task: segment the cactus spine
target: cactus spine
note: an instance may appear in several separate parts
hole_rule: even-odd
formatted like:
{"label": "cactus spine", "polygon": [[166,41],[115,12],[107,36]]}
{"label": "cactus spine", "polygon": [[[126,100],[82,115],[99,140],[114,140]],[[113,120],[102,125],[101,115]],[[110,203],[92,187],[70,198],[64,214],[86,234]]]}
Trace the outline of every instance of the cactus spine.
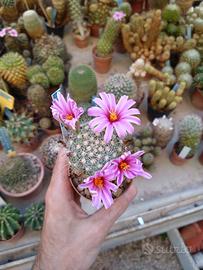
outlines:
{"label": "cactus spine", "polygon": [[193,69],[198,68],[196,67],[200,64],[201,60],[201,57],[199,52],[195,49],[191,49],[186,51],[181,55],[180,61],[183,62],[188,62],[186,63],[190,64],[191,68]]}
{"label": "cactus spine", "polygon": [[26,227],[32,230],[36,230],[37,231],[42,229],[44,217],[45,206],[44,203],[33,203],[30,207],[26,209],[24,216],[24,222]]}
{"label": "cactus spine", "polygon": [[57,67],[53,67],[49,69],[48,68],[47,75],[47,76],[51,85],[56,86],[61,85],[59,84],[63,83],[65,77],[63,69]]}
{"label": "cactus spine", "polygon": [[27,32],[32,39],[36,39],[41,37],[44,33],[45,32],[44,27],[44,25],[38,14],[37,14],[35,10],[27,10],[29,11],[25,11],[23,15],[24,26]]}

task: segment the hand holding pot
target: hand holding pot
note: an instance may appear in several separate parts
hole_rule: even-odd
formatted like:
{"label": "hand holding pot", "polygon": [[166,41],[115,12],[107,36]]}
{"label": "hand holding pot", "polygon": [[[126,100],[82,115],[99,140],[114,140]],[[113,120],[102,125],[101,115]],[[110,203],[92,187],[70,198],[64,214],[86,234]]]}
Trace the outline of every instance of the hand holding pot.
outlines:
{"label": "hand holding pot", "polygon": [[72,189],[69,179],[68,170],[69,172],[67,158],[65,151],[62,149],[59,154],[57,160],[53,173],[50,185],[46,195],[46,206],[44,226],[42,232],[41,243],[38,256],[32,270],[53,270],[57,269],[64,270],[86,270],[91,266],[99,252],[100,247],[109,230],[117,219],[126,209],[135,196],[136,194],[136,189],[132,184],[127,191],[122,196],[118,198],[112,206],[107,210],[103,208],[98,211],[94,214],[89,216],[82,210],[79,204],[79,199]]}

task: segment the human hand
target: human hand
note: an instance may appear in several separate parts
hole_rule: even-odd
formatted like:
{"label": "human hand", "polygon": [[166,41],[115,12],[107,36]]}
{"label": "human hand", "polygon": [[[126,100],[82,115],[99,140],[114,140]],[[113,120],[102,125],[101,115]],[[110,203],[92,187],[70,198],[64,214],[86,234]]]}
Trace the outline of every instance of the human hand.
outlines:
{"label": "human hand", "polygon": [[98,254],[100,247],[106,236],[109,230],[118,218],[126,209],[135,196],[136,194],[136,189],[132,184],[127,191],[122,196],[115,200],[114,204],[107,210],[103,208],[97,211],[95,214],[91,215],[86,214],[81,208],[79,202],[79,198],[72,188],[69,179],[69,166],[67,157],[64,148],[59,153],[53,173],[50,185],[47,192],[45,200],[46,205],[44,225],[43,227],[39,252],[32,270],[87,270],[92,265]]}

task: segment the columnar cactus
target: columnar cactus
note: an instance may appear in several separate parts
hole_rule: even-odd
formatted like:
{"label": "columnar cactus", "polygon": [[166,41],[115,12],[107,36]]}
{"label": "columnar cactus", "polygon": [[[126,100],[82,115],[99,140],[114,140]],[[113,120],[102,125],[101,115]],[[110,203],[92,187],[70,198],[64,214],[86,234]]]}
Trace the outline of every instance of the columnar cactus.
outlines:
{"label": "columnar cactus", "polygon": [[69,91],[72,98],[78,102],[90,102],[92,97],[96,95],[97,91],[97,81],[95,73],[89,66],[85,65],[79,65],[76,67],[71,69],[69,73]]}
{"label": "columnar cactus", "polygon": [[188,157],[193,157],[195,153],[196,152],[201,140],[203,129],[203,123],[201,117],[197,115],[193,114],[192,115],[188,115],[183,118],[180,123],[179,130],[178,150],[179,153],[185,146],[186,146],[192,149],[191,150],[189,153]]}
{"label": "columnar cactus", "polygon": [[137,88],[133,80],[125,75],[126,74],[115,74],[110,77],[107,80],[104,85],[104,91],[115,95],[117,100],[119,100],[121,96],[126,95],[136,100],[137,92]]}
{"label": "columnar cactus", "polygon": [[11,52],[4,54],[0,59],[0,76],[6,81],[14,86],[19,89],[24,89],[26,85],[26,70],[27,68],[25,60],[19,53],[15,52]]}
{"label": "columnar cactus", "polygon": [[35,10],[27,10],[29,11],[25,11],[23,15],[24,26],[27,32],[32,39],[36,39],[41,37],[44,33],[45,32],[44,28],[45,28],[43,23],[39,16],[36,12]]}
{"label": "columnar cactus", "polygon": [[21,219],[19,210],[10,204],[9,204],[2,206],[0,209],[0,239],[1,241],[8,240],[14,236],[18,231],[21,227],[20,221]]}
{"label": "columnar cactus", "polygon": [[24,216],[24,221],[25,227],[26,227],[32,230],[36,230],[37,231],[42,229],[44,217],[45,206],[44,203],[33,203],[30,207],[26,209]]}

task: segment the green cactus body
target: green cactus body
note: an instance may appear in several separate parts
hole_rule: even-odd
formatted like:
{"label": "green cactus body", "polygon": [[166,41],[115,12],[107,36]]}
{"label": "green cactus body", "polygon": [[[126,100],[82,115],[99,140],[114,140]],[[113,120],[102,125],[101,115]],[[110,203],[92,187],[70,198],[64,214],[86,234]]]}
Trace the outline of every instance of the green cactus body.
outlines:
{"label": "green cactus body", "polygon": [[57,86],[61,84],[62,83],[63,83],[65,77],[64,72],[64,70],[60,68],[56,67],[53,66],[52,68],[48,69],[47,73],[46,73],[50,83],[53,86]]}
{"label": "green cactus body", "polygon": [[39,73],[42,73],[43,71],[42,67],[39,65],[32,65],[34,66],[30,66],[27,70],[27,73],[26,74],[29,80],[35,75]]}
{"label": "green cactus body", "polygon": [[13,143],[29,143],[31,139],[35,137],[37,131],[37,127],[36,126],[33,122],[33,119],[25,115],[24,113],[20,115],[14,113],[10,119],[5,121],[6,127],[8,131],[10,137]]}
{"label": "green cactus body", "polygon": [[44,71],[48,71],[50,68],[55,67],[62,69],[64,69],[64,65],[63,61],[60,57],[52,55],[50,55],[47,60],[46,60],[42,66],[44,70]]}
{"label": "green cactus body", "polygon": [[190,64],[191,68],[194,69],[199,65],[201,61],[201,57],[199,52],[195,49],[191,49],[186,51],[181,55],[180,61],[183,62],[188,62],[186,63]]}
{"label": "green cactus body", "polygon": [[123,2],[119,5],[118,10],[124,12],[128,18],[129,16],[130,18],[130,16],[132,13],[132,8],[130,4],[131,3],[125,2]]}
{"label": "green cactus body", "polygon": [[193,81],[193,77],[189,74],[187,73],[183,73],[185,74],[180,74],[180,76],[178,78],[178,82],[185,82],[186,84],[186,89],[189,89],[191,86]]}
{"label": "green cactus body", "polygon": [[115,95],[117,100],[119,100],[121,96],[126,95],[136,100],[137,93],[137,89],[135,84],[133,80],[125,75],[126,74],[115,74],[108,78],[104,85],[104,91]]}
{"label": "green cactus body", "polygon": [[69,90],[71,97],[79,103],[82,102],[90,102],[92,97],[96,95],[97,93],[97,81],[95,73],[89,66],[85,65],[79,65],[76,67],[71,69],[69,73]]}
{"label": "green cactus body", "polygon": [[178,153],[179,152],[183,149],[184,146],[190,147],[191,149],[190,153],[189,153],[188,157],[192,157],[195,153],[196,152],[201,140],[203,128],[203,125],[201,117],[197,115],[193,114],[194,115],[188,115],[184,117],[180,123],[179,130]]}
{"label": "green cactus body", "polygon": [[44,28],[44,24],[43,24],[42,20],[36,12],[35,10],[28,10],[23,13],[23,16],[24,26],[27,32],[32,39],[36,39],[41,37],[44,33],[45,32]]}
{"label": "green cactus body", "polygon": [[35,74],[31,77],[30,82],[32,84],[38,84],[42,86],[43,88],[48,89],[50,85],[49,82],[49,80],[45,73],[41,73],[43,72]]}
{"label": "green cactus body", "polygon": [[28,36],[24,33],[20,33],[17,38],[18,43],[21,49],[24,50],[28,50],[30,48],[30,44]]}
{"label": "green cactus body", "polygon": [[7,35],[4,38],[4,42],[5,46],[8,51],[19,52],[20,52],[20,47],[18,41],[16,37],[12,37]]}
{"label": "green cactus body", "polygon": [[69,9],[69,13],[72,21],[77,22],[77,21],[81,21],[83,16],[82,13],[82,9],[80,3],[80,1],[78,0],[69,0],[68,3]]}
{"label": "green cactus body", "polygon": [[110,15],[110,12],[112,8],[110,4],[101,2],[95,3],[94,0],[92,4],[91,2],[88,8],[88,20],[91,25],[95,25],[94,24],[102,26],[106,25],[107,20]]}
{"label": "green cactus body", "polygon": [[9,204],[2,206],[0,209],[0,241],[8,240],[14,236],[18,231],[21,227],[20,220],[20,214],[19,210],[10,204]]}
{"label": "green cactus body", "polygon": [[168,22],[176,23],[180,20],[181,16],[181,11],[178,5],[174,4],[168,4],[163,11],[162,15],[163,19],[167,21]]}
{"label": "green cactus body", "polygon": [[175,71],[176,76],[180,76],[182,74],[189,73],[190,75],[192,70],[190,64],[186,62],[181,62],[176,66]]}
{"label": "green cactus body", "polygon": [[44,215],[45,207],[44,203],[33,203],[30,207],[26,209],[24,216],[24,220],[25,227],[31,229],[31,230],[35,230],[37,231],[42,229],[44,219]]}
{"label": "green cactus body", "polygon": [[4,7],[15,7],[16,5],[16,0],[0,0],[0,4]]}
{"label": "green cactus body", "polygon": [[113,49],[113,46],[119,33],[121,26],[121,21],[117,21],[113,19],[115,18],[109,18],[108,22],[102,35],[97,44],[96,48],[96,52],[99,57],[105,57],[112,53]]}
{"label": "green cactus body", "polygon": [[143,163],[145,167],[151,166],[154,162],[154,158],[155,159],[153,154],[151,153],[147,153],[143,155],[142,160]]}
{"label": "green cactus body", "polygon": [[52,35],[43,35],[40,39],[36,40],[35,44],[33,48],[33,55],[35,63],[39,64],[43,64],[49,57],[51,55],[59,56],[59,57],[65,61],[67,60],[67,54],[66,50],[65,45],[60,37]]}

